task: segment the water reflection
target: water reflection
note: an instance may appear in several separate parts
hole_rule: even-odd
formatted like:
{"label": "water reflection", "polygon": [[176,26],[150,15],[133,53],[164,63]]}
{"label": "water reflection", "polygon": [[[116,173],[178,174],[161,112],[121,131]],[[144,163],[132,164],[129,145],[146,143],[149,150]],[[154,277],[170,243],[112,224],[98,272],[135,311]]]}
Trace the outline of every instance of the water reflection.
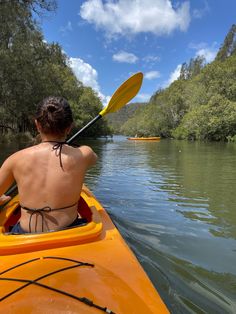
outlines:
{"label": "water reflection", "polygon": [[[103,155],[104,171],[98,181],[95,192],[104,205],[113,213],[113,218],[124,236],[139,258],[159,291],[173,313],[234,313],[235,308],[236,282],[236,270],[235,266],[236,254],[235,230],[236,225],[235,218],[236,199],[234,193],[236,188],[234,160],[235,146],[222,143],[192,143],[169,141],[163,141],[156,143],[134,143],[118,138],[106,147]],[[230,276],[231,284],[227,281]]]}
{"label": "water reflection", "polygon": [[236,176],[235,159],[236,145],[223,143],[193,143],[169,141],[165,141],[154,145],[144,145],[146,151],[148,151],[148,165],[162,174],[162,182],[153,187],[169,193],[169,201],[174,202],[178,208],[177,212],[182,213],[185,218],[207,223],[216,227],[208,229],[214,236],[229,237],[236,239],[236,217],[235,213],[236,207],[236,197],[235,193],[236,187]]}
{"label": "water reflection", "polygon": [[[126,240],[140,260],[155,286],[167,304],[172,313],[236,313],[236,269],[235,265],[236,257],[236,182],[235,177],[236,173],[235,162],[236,145],[220,143],[193,143],[170,141],[166,140],[149,143],[141,142],[137,143],[128,141],[122,137],[116,137],[112,140],[81,141],[80,144],[88,144],[95,150],[99,157],[97,165],[89,171],[86,177],[86,182],[110,214]],[[4,153],[8,155],[10,148],[4,147]],[[4,155],[1,147],[0,154]]]}
{"label": "water reflection", "polygon": [[113,217],[122,233],[126,238],[148,274],[151,274],[151,278],[158,291],[162,291],[162,296],[168,305],[169,309],[174,313],[235,313],[236,309],[235,295],[236,283],[236,276],[230,273],[209,271],[202,267],[195,265],[183,259],[178,258],[173,255],[167,253],[163,254],[163,250],[161,236],[167,233],[162,226],[128,222],[117,217]]}

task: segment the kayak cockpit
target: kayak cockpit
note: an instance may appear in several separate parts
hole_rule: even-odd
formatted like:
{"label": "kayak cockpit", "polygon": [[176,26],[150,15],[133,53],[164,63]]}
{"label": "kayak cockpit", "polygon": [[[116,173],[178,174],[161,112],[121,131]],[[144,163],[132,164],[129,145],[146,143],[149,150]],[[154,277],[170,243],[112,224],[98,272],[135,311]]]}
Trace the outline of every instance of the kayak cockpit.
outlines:
{"label": "kayak cockpit", "polygon": [[[14,205],[9,207],[8,208],[9,212],[6,216],[6,219],[4,223],[3,221],[3,231],[6,233],[12,233],[12,229],[15,224],[19,221],[21,214],[21,209],[18,201],[16,201]],[[85,221],[86,221],[84,224],[88,223],[92,221],[92,214],[91,210],[85,201],[82,197],[80,197],[77,208],[79,216]],[[26,236],[29,233],[25,233]],[[54,231],[49,231],[52,232]]]}
{"label": "kayak cockpit", "polygon": [[94,241],[102,232],[102,221],[99,212],[99,204],[88,189],[84,185],[78,205],[78,212],[81,217],[86,219],[87,223],[78,226],[57,231],[53,231],[40,233],[14,234],[11,233],[11,229],[18,221],[20,217],[20,208],[18,195],[16,196],[6,205],[1,209],[0,216],[0,255],[21,253],[45,249],[50,248],[61,247]]}

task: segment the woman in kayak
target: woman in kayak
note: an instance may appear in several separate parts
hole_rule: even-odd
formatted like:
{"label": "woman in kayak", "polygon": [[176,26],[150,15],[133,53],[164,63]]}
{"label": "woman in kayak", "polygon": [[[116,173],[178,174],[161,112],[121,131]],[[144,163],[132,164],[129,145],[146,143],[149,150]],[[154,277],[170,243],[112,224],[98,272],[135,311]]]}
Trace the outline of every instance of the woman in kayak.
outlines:
{"label": "woman in kayak", "polygon": [[19,199],[21,206],[21,217],[19,222],[13,228],[12,233],[23,233],[53,231],[59,230],[64,228],[78,225],[80,221],[78,217],[77,206],[85,175],[88,168],[95,164],[97,157],[91,148],[87,146],[73,147],[66,144],[65,140],[71,129],[73,121],[71,108],[66,100],[60,97],[48,97],[39,104],[36,116],[35,123],[41,138],[41,143],[37,145],[19,151],[7,158],[0,169],[0,202],[6,200],[5,196],[1,195],[16,181],[18,187]]}

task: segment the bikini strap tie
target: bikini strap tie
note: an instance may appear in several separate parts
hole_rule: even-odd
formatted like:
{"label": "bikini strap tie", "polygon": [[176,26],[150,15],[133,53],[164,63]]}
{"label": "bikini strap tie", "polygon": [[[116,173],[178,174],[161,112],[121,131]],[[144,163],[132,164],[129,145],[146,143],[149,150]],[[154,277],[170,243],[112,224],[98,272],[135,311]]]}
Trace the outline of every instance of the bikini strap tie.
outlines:
{"label": "bikini strap tie", "polygon": [[44,230],[44,214],[45,212],[49,212],[59,210],[66,209],[74,206],[79,202],[75,202],[74,204],[67,206],[59,208],[51,208],[50,206],[46,206],[41,208],[30,208],[20,205],[21,207],[29,212],[30,212],[29,225],[29,231],[31,234],[31,224],[32,218],[35,214],[36,215],[36,219],[35,230],[36,233],[37,222],[38,214],[41,217],[42,221],[42,233]]}
{"label": "bikini strap tie", "polygon": [[78,147],[80,146],[75,144],[71,145],[66,143],[68,142],[64,141],[60,142],[54,141],[44,141],[41,143],[54,143],[53,147],[52,145],[52,150],[55,151],[57,157],[59,157],[60,165],[60,166],[64,171],[63,167],[62,160],[61,156],[62,150],[63,145],[65,144],[69,145],[73,147]]}

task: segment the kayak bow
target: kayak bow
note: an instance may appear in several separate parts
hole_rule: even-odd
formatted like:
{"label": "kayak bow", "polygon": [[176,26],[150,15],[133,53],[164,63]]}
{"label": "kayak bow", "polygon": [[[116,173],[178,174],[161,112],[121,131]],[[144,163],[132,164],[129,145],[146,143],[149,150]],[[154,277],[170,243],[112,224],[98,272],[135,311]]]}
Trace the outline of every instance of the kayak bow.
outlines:
{"label": "kayak bow", "polygon": [[78,211],[82,217],[88,219],[86,224],[68,229],[53,232],[16,235],[10,233],[10,229],[18,220],[20,216],[20,210],[18,196],[14,197],[0,212],[0,254],[1,258],[0,271],[0,291],[1,311],[8,313],[81,313],[86,314],[97,313],[141,313],[145,314],[154,313],[169,313],[165,305],[134,255],[129,248],[113,223],[107,213],[88,188],[84,185],[78,206]]}

